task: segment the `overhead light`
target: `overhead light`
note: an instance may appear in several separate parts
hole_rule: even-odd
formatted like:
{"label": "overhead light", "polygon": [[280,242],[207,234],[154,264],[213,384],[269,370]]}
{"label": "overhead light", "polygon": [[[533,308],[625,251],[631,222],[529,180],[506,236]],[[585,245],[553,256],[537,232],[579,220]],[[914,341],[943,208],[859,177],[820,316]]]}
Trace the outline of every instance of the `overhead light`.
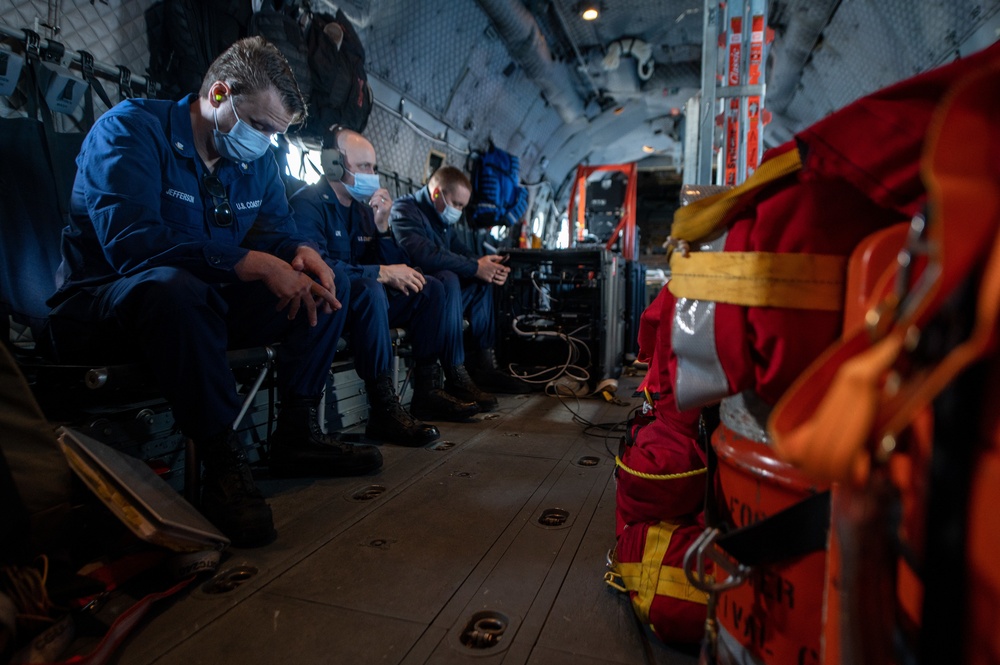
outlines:
{"label": "overhead light", "polygon": [[642,147],[642,151],[646,153],[651,153],[655,152],[655,148],[651,146],[647,145],[643,145]]}
{"label": "overhead light", "polygon": [[599,16],[599,9],[597,5],[588,3],[585,3],[579,6],[581,19],[582,18],[587,21],[591,21],[596,20]]}

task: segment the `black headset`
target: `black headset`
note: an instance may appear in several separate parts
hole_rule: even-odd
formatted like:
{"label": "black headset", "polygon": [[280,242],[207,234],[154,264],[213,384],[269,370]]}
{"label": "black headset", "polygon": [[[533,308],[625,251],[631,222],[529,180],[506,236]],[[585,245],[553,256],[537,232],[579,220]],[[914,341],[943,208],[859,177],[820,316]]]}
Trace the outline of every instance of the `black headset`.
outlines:
{"label": "black headset", "polygon": [[321,153],[321,163],[325,176],[334,181],[340,181],[345,173],[345,168],[342,154],[338,147],[337,141],[337,137],[343,127],[339,125],[333,125],[326,133],[323,139]]}

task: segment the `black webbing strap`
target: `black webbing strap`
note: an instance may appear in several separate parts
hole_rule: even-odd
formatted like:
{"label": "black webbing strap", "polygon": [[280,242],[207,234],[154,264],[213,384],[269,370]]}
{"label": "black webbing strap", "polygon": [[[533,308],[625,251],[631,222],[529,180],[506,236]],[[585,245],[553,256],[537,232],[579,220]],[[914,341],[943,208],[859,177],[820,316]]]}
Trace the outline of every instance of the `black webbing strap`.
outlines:
{"label": "black webbing strap", "polygon": [[700,415],[698,439],[706,454],[707,479],[704,515],[706,525],[724,532],[714,543],[740,563],[749,566],[775,563],[816,551],[825,550],[830,520],[830,491],[813,495],[767,518],[737,529],[732,529],[725,519],[718,503],[717,456],[711,442],[711,436],[720,423],[719,406],[705,407]]}
{"label": "black webbing strap", "polygon": [[830,521],[830,492],[826,491],[811,496],[765,519],[727,533],[716,540],[717,545],[743,565],[753,566],[775,563],[825,549]]}
{"label": "black webbing strap", "polygon": [[119,73],[119,96],[120,102],[133,97],[134,93],[132,87],[132,74],[130,69],[121,65],[117,66]]}
{"label": "black webbing strap", "polygon": [[[971,657],[964,639],[968,623],[968,573],[967,550],[969,505],[974,463],[982,436],[980,428],[990,398],[985,394],[986,368],[984,363],[977,363],[966,370],[933,401],[934,418],[933,445],[929,473],[926,517],[926,543],[921,577],[924,583],[920,637],[916,651],[919,663],[965,662]],[[959,287],[921,334],[921,342],[915,351],[922,365],[937,363],[969,336],[974,325],[976,308],[976,284],[973,277]]]}
{"label": "black webbing strap", "polygon": [[39,71],[41,58],[39,34],[24,28],[25,38],[25,53],[28,66],[28,84],[26,93],[29,117],[40,118],[44,129],[46,154],[48,158],[50,171],[53,175],[57,196],[57,202],[60,214],[64,219],[68,213],[69,191],[63,178],[59,177],[60,170],[57,165],[58,161],[56,152],[57,138],[51,111],[48,106],[39,85],[41,80]]}
{"label": "black webbing strap", "polygon": [[712,405],[702,409],[698,424],[698,441],[706,456],[706,465],[707,469],[704,508],[704,517],[707,527],[723,528],[722,521],[720,516],[716,499],[717,465],[717,457],[711,442],[711,436],[721,422],[719,405]]}
{"label": "black webbing strap", "polygon": [[27,70],[28,80],[28,84],[25,91],[27,108],[27,115],[32,118],[38,118],[38,89],[37,70],[30,66],[41,59],[40,44],[40,36],[35,32],[29,29],[21,29],[25,36],[25,61],[29,66]]}
{"label": "black webbing strap", "polygon": [[107,109],[112,108],[113,104],[103,86],[96,75],[94,56],[89,52],[80,50],[79,54],[81,58],[81,68],[84,80],[89,84],[86,93],[84,115],[84,120],[87,130],[94,125],[95,117],[93,102],[93,93],[96,93]]}

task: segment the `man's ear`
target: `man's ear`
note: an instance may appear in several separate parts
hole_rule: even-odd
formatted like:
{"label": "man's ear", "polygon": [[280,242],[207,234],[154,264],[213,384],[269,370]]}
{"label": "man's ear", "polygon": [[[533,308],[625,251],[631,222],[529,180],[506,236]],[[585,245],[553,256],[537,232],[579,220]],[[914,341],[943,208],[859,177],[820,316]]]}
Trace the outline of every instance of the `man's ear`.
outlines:
{"label": "man's ear", "polygon": [[210,89],[209,96],[209,100],[212,105],[216,107],[220,106],[228,95],[229,91],[225,84],[218,80]]}

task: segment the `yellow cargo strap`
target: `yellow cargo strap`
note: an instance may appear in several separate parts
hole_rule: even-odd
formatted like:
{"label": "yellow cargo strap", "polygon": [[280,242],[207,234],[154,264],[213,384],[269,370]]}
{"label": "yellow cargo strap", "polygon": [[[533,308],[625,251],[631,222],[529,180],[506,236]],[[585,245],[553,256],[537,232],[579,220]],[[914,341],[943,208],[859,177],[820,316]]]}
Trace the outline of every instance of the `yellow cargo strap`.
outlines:
{"label": "yellow cargo strap", "polygon": [[793,149],[761,164],[755,172],[742,184],[714,195],[699,199],[679,209],[675,212],[670,234],[675,239],[695,242],[707,237],[723,225],[727,215],[736,205],[741,197],[781,177],[793,173],[801,168],[801,159],[797,150]]}
{"label": "yellow cargo strap", "polygon": [[[843,297],[847,258],[838,256],[802,254],[739,252],[691,253],[687,258],[675,251],[670,257],[671,277],[668,287],[673,296],[747,306],[840,311],[843,307]],[[746,195],[775,180],[798,171],[802,167],[799,152],[793,149],[765,162],[741,185],[694,202],[676,211],[670,237],[692,243],[704,239],[723,227],[729,214]]]}
{"label": "yellow cargo strap", "polygon": [[668,287],[673,296],[753,307],[778,307],[832,311],[843,309],[847,257],[831,255],[752,252],[694,252],[686,257],[675,251],[670,262],[672,275]]}
{"label": "yellow cargo strap", "polygon": [[680,525],[666,522],[649,526],[646,535],[642,562],[623,563],[617,562],[614,566],[620,575],[622,586],[637,592],[632,602],[638,616],[643,623],[648,623],[650,610],[655,596],[665,596],[707,605],[707,594],[691,585],[682,568],[661,564],[669,547],[673,533]]}

